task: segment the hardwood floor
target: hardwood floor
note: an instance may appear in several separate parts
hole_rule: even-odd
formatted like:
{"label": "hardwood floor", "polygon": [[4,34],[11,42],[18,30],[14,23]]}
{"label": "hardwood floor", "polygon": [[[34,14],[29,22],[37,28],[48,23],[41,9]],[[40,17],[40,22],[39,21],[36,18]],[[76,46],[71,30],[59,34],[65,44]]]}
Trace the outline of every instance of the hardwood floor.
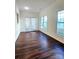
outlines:
{"label": "hardwood floor", "polygon": [[39,31],[35,31],[37,32],[21,32],[15,44],[15,59],[64,59],[64,45],[61,43],[50,37]]}

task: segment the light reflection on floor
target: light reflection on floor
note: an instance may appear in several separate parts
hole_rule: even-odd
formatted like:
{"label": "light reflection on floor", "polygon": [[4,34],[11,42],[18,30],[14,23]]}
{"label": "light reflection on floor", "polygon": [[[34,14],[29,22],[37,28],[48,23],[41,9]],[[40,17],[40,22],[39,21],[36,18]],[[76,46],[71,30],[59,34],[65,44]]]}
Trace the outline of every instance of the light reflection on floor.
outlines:
{"label": "light reflection on floor", "polygon": [[[52,54],[55,54],[51,57],[49,58],[51,59],[64,59],[64,48],[60,46],[56,43],[55,42],[52,46]],[[40,43],[42,48],[46,50],[47,48],[48,50],[48,39],[46,37],[41,35],[39,39],[40,39]]]}
{"label": "light reflection on floor", "polygon": [[46,49],[48,48],[48,42],[47,38],[41,35],[39,39],[41,40],[39,40],[40,42],[41,48]]}

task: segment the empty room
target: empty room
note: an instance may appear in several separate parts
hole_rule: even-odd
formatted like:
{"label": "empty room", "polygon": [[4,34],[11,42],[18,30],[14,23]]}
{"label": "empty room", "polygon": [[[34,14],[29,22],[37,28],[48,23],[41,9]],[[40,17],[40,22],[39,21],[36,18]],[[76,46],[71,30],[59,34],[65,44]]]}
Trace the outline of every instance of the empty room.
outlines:
{"label": "empty room", "polygon": [[15,0],[15,59],[64,59],[64,0]]}

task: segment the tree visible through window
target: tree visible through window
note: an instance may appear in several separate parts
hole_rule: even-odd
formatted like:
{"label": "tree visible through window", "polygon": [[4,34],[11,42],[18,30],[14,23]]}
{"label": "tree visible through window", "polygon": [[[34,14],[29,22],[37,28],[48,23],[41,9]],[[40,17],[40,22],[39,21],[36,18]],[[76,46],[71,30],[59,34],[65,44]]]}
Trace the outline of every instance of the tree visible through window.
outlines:
{"label": "tree visible through window", "polygon": [[64,10],[60,11],[59,10],[58,14],[57,27],[57,34],[64,37]]}

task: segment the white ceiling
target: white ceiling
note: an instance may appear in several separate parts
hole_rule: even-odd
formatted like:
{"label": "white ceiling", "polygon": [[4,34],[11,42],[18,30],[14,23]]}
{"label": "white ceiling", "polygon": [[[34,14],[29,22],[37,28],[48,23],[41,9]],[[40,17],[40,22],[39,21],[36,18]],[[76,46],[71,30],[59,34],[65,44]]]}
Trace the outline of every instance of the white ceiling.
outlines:
{"label": "white ceiling", "polygon": [[49,5],[56,1],[57,0],[16,0],[16,4],[18,7],[20,11],[25,11],[25,10],[24,7],[27,6],[31,9],[27,10],[26,11],[35,12],[39,12],[43,9],[47,7]]}

